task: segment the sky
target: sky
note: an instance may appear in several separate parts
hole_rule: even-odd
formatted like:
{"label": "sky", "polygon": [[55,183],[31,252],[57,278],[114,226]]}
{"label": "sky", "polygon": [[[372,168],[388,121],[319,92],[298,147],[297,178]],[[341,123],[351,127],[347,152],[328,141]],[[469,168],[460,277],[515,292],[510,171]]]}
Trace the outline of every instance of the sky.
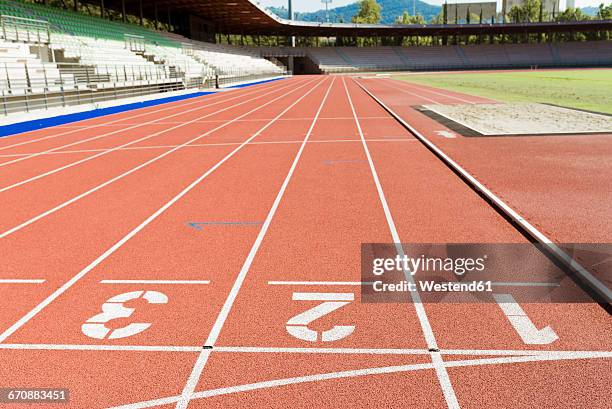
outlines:
{"label": "sky", "polygon": [[[325,6],[318,0],[293,0],[293,4],[295,11],[303,12],[310,11],[316,11],[324,8]],[[575,7],[598,6],[601,2],[609,4],[611,0],[575,0]],[[287,6],[288,2],[287,0],[254,0],[265,6]],[[331,0],[330,8],[343,6],[354,2],[357,0]],[[461,3],[479,1],[483,0],[448,0],[448,3]],[[443,4],[444,0],[423,0],[426,2],[432,4],[439,5]],[[565,6],[565,0],[560,0],[561,7]],[[407,5],[413,4],[411,0],[406,0]]]}

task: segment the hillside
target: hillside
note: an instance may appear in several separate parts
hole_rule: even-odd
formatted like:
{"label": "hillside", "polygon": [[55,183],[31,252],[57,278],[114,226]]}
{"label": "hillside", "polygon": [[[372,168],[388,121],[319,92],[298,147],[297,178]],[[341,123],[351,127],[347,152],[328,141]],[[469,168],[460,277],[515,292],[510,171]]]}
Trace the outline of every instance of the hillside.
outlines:
{"label": "hillside", "polygon": [[[406,9],[412,15],[413,5],[413,0],[377,0],[383,10],[381,12],[382,16],[381,23],[386,24],[393,24],[398,16],[401,16]],[[357,13],[358,9],[357,2],[346,6],[334,8],[330,8],[329,13],[330,22],[338,22],[342,19],[346,22],[350,22],[351,18]],[[441,7],[433,5],[417,0],[416,1],[416,12],[423,15],[426,22],[440,13]],[[296,13],[296,20],[307,21],[322,22],[326,22],[326,13],[324,9],[316,12],[300,13]],[[287,18],[288,12],[286,8],[282,7],[270,7],[269,10],[281,17]]]}
{"label": "hillside", "polygon": [[582,8],[581,9],[582,13],[592,17],[595,17],[597,14],[599,10],[599,8],[597,7],[584,7]]}

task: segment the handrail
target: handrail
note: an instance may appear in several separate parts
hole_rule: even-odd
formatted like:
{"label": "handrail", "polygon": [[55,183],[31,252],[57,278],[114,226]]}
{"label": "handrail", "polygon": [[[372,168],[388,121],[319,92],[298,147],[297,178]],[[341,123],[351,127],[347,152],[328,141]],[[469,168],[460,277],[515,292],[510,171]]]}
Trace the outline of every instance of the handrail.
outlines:
{"label": "handrail", "polygon": [[8,40],[23,41],[42,44],[50,44],[50,37],[49,22],[42,20],[38,20],[13,16],[7,15],[0,15],[0,25],[2,28],[1,32],[2,38]]}

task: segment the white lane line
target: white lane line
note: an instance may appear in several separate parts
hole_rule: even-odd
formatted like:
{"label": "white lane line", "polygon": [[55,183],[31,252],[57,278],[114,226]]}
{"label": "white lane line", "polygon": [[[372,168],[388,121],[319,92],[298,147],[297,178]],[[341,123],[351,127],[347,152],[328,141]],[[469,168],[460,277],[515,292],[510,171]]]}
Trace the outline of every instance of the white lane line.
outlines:
{"label": "white lane line", "polygon": [[399,122],[436,155],[442,162],[462,176],[469,184],[474,189],[484,196],[508,217],[540,243],[547,247],[548,251],[564,264],[569,267],[593,289],[597,292],[600,297],[609,305],[612,301],[612,291],[608,287],[560,248],[550,239],[530,223],[521,215],[507,204],[479,181],[471,174],[446,154],[436,145],[409,124],[364,86],[356,81],[363,90],[367,93],[393,116]]}
{"label": "white lane line", "polygon": [[[194,393],[192,399],[203,399],[211,397],[256,390],[272,388],[289,385],[322,381],[336,379],[360,377],[375,375],[397,373],[433,369],[433,364],[419,364],[379,367],[310,375],[245,384],[208,390]],[[530,356],[503,358],[475,359],[470,360],[450,361],[446,362],[446,367],[463,367],[487,365],[493,365],[547,361],[582,359],[595,359],[608,357],[595,354],[591,356],[585,356],[581,358],[556,356]],[[108,409],[139,409],[171,404],[179,401],[182,397],[178,395],[113,407]]]}
{"label": "white lane line", "polygon": [[612,358],[612,351],[603,351],[593,350],[589,351],[563,350],[484,350],[462,349],[445,349],[440,352],[445,355],[490,355],[523,356],[542,356],[576,358],[576,359],[585,358],[603,358],[608,357]]}
{"label": "white lane line", "polygon": [[[91,129],[99,127],[110,126],[119,122],[133,119],[148,115],[158,114],[165,111],[190,106],[196,104],[207,103],[213,100],[216,104],[216,101],[226,96],[224,93],[216,93],[188,99],[188,102],[180,103],[182,102],[162,104],[168,106],[161,108],[162,107],[157,107],[153,110],[130,116],[129,118],[123,117],[102,123],[103,124],[97,124],[78,126],[78,129],[51,135],[37,139],[25,141],[10,145],[0,147],[0,151],[11,148],[54,138],[78,132],[87,129]],[[141,125],[143,124],[122,123],[114,126],[135,125]],[[109,115],[107,117],[124,114],[125,112]],[[261,90],[261,88],[257,88],[248,94]],[[199,107],[200,110],[211,105],[208,103],[205,107]],[[69,126],[60,126],[59,129],[66,128]],[[168,116],[159,119],[161,120],[172,116]],[[223,101],[231,100],[229,98]],[[151,107],[145,107],[144,110]],[[191,110],[185,112],[191,112]]]}
{"label": "white lane line", "polygon": [[[328,348],[306,347],[272,347],[250,346],[214,346],[213,353],[242,353],[251,354],[255,353],[270,354],[338,354],[373,355],[427,355],[431,353],[426,349],[373,348]],[[150,345],[112,345],[90,344],[0,344],[0,350],[77,350],[100,351],[137,351],[176,352],[201,352],[202,346]],[[579,359],[598,358],[612,358],[612,351],[586,350],[485,350],[463,349],[440,350],[440,354],[447,355],[482,356],[533,356],[556,357]]]}
{"label": "white lane line", "polygon": [[205,285],[210,284],[210,280],[145,280],[115,279],[100,280],[100,284],[146,284],[175,285]]}
{"label": "white lane line", "polygon": [[[335,78],[333,78],[321,102],[309,129],[279,190],[276,197],[241,269],[207,338],[205,345],[214,346],[242,285],[278,208],[299,161],[322,110],[325,103],[335,82]],[[188,405],[203,370],[211,353],[210,348],[202,351],[196,362],[184,388],[182,392],[180,401],[176,405],[176,409],[185,409]]]}
{"label": "white lane line", "polygon": [[46,279],[0,279],[0,284],[40,284],[45,283]]}
{"label": "white lane line", "polygon": [[[257,118],[255,119],[245,119],[239,122],[268,122],[273,118]],[[283,118],[278,121],[309,121],[313,118]],[[105,125],[107,124],[96,125],[96,127],[112,126],[135,125],[140,125],[133,123],[123,123],[119,125]],[[393,118],[385,117],[372,116],[370,117],[362,117],[362,119],[391,119]],[[208,123],[221,122],[224,120],[203,120],[196,123]],[[157,122],[157,124],[169,124],[171,125],[180,123],[181,122],[169,121],[165,121],[161,122]],[[62,125],[61,128],[87,128],[87,126],[76,126]],[[331,117],[328,117],[319,119],[353,119],[350,117],[339,117],[335,118]]]}
{"label": "white lane line", "polygon": [[304,293],[294,292],[292,296],[292,301],[354,301],[354,293]]}
{"label": "white lane line", "polygon": [[369,349],[365,348],[307,348],[273,347],[257,347],[221,346],[219,347],[215,346],[213,352],[238,353],[284,353],[307,354],[345,354],[388,355],[428,355],[431,353],[426,349],[389,349],[373,348]]}
{"label": "white lane line", "polygon": [[[140,124],[136,124],[128,127],[109,132],[86,139],[63,145],[43,152],[39,152],[32,155],[8,162],[0,163],[0,167],[21,161],[29,158],[39,156],[43,154],[55,151],[89,141],[112,135],[146,125],[154,124],[165,119],[183,115],[190,112],[205,109],[211,106],[220,104],[252,94],[257,92],[257,90],[242,94],[234,97],[213,102],[213,103],[183,111],[167,116],[157,118]],[[85,129],[95,128],[96,124],[92,126],[45,137],[32,141],[26,141],[0,148],[0,151],[13,147],[23,145],[48,139],[57,136],[76,133]],[[168,109],[174,109],[182,107],[183,105],[179,106],[174,106],[170,108],[165,108],[150,112],[130,117],[130,119],[149,114],[157,114]],[[195,101],[184,105],[185,106],[197,103],[201,103],[203,101]],[[104,123],[108,125],[122,120],[118,120]]]}
{"label": "white lane line", "polygon": [[[343,77],[343,83],[358,131],[362,140],[362,144],[369,164],[370,169],[386,219],[398,255],[403,258],[405,255],[395,223],[389,207],[371,155],[359,121],[349,90]],[[459,408],[459,404],[441,356],[439,353],[431,352],[431,358],[435,367],[437,376],[446,401],[449,408],[454,409]],[[428,348],[437,350],[438,348],[436,340],[418,291],[411,291],[410,293]],[[405,279],[409,282],[414,283],[414,279],[410,271],[404,270]]]}
{"label": "white lane line", "polygon": [[268,285],[298,285],[333,286],[359,286],[363,284],[369,284],[366,282],[353,282],[331,281],[268,281]]}
{"label": "white lane line", "polygon": [[[44,155],[55,155],[81,153],[100,152],[112,150],[126,150],[124,151],[139,150],[164,149],[175,147],[179,145],[150,145],[148,146],[128,147],[116,149],[115,148],[101,149],[71,150],[66,151],[52,152]],[[391,138],[387,138],[383,136],[383,137],[375,139],[366,139],[370,142],[419,142],[415,139],[406,139],[405,137]],[[361,139],[328,139],[324,140],[310,140],[308,144],[319,143],[333,143],[356,142],[361,142]],[[229,142],[225,143],[191,144],[190,144],[185,147],[205,147],[226,146],[239,145],[241,142]],[[300,144],[303,140],[286,140],[284,141],[269,141],[253,142],[252,145],[283,144]],[[16,157],[29,155],[32,153],[20,154],[0,155],[0,157]],[[217,121],[220,122],[227,122],[225,121]]]}
{"label": "white lane line", "polygon": [[[433,367],[431,363],[420,364],[371,368],[347,371],[303,376],[239,385],[199,392],[193,394],[191,399],[198,399],[235,393],[276,387],[309,382],[317,382],[327,380],[363,376],[418,370],[430,369]],[[182,398],[180,395],[113,407],[108,409],[135,409],[146,408],[175,403],[179,404]]]}
{"label": "white lane line", "polygon": [[0,344],[0,350],[49,350],[72,351],[126,351],[149,352],[189,352],[198,353],[202,350],[202,346],[164,346],[130,345],[119,345],[63,344]]}
{"label": "white lane line", "polygon": [[[277,97],[230,121],[211,130],[169,150],[127,171],[68,200],[6,231],[0,233],[0,238],[3,238],[18,231],[35,222],[95,192],[155,162],[165,157],[195,141],[231,124],[238,118],[248,115],[296,91],[310,84],[310,82],[296,88],[290,92]],[[237,146],[240,148],[244,145],[244,142]]]}
{"label": "white lane line", "polygon": [[[100,152],[96,154],[59,167],[1,188],[0,193],[4,192],[23,185],[81,164],[141,142],[192,124],[196,120],[190,120],[169,128],[165,128],[159,131],[152,133],[140,138],[112,148],[100,150]],[[198,118],[209,117],[225,111],[233,109],[239,106],[255,100],[283,90],[289,86],[282,88],[273,90],[262,95],[247,99],[235,104],[207,114]],[[24,159],[37,156],[62,153],[58,147],[44,152],[35,153],[21,158]],[[1,167],[6,163],[12,162],[5,162],[0,165]],[[174,114],[181,115],[186,112]],[[103,134],[98,137],[103,137]]]}
{"label": "white lane line", "polygon": [[[429,355],[431,352],[426,349],[373,348],[319,348],[315,347],[309,348],[282,347],[232,346],[214,346],[214,352],[239,353],[285,353],[308,354],[356,354],[389,355]],[[494,356],[553,356],[581,358],[600,357],[612,357],[612,351],[599,351],[545,350],[478,350],[456,349],[439,350],[441,355],[456,355],[479,356],[491,355]]]}
{"label": "white lane line", "polygon": [[[15,332],[45,308],[106,259],[133,237],[168,209],[232,157],[251,141],[259,135],[274,122],[270,122],[263,127],[204,173],[161,207],[102,254],[36,306],[0,335],[0,343],[2,343]],[[290,108],[294,106],[318,87],[322,82],[321,80],[315,87],[311,87],[304,95],[300,97],[287,108],[283,113]]]}

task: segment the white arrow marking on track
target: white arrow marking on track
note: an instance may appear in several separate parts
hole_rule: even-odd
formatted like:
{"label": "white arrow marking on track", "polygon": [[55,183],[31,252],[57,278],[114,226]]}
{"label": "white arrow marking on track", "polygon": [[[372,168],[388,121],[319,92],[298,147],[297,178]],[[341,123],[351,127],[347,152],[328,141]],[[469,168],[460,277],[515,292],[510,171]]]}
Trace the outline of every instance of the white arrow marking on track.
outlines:
{"label": "white arrow marking on track", "polygon": [[435,131],[435,133],[446,138],[451,139],[457,138],[457,136],[455,133],[442,130],[444,131]]}

